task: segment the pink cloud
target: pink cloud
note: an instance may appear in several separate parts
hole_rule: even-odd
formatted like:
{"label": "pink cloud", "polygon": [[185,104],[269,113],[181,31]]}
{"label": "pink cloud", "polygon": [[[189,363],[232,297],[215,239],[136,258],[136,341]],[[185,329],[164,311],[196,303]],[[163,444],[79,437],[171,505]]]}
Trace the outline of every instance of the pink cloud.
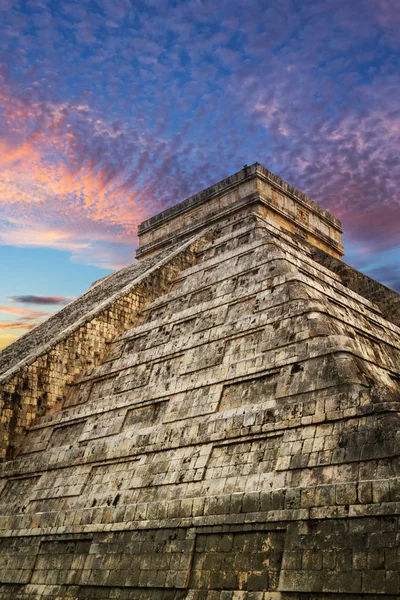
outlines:
{"label": "pink cloud", "polygon": [[15,315],[19,316],[24,319],[31,320],[42,318],[51,314],[50,312],[44,311],[35,310],[23,308],[13,306],[1,305],[0,308],[0,313],[3,314]]}
{"label": "pink cloud", "polygon": [[[19,330],[28,331],[37,325],[35,324],[31,324],[29,325],[24,323],[16,322],[12,322],[10,323],[0,323],[0,329],[6,329]],[[14,338],[15,337],[11,333],[10,337]]]}

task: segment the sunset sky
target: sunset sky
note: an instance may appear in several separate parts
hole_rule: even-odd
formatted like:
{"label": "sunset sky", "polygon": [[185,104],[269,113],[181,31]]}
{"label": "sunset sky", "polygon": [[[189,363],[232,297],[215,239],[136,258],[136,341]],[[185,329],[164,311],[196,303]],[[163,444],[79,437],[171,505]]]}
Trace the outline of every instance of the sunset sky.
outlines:
{"label": "sunset sky", "polygon": [[136,227],[142,220],[257,160],[328,209],[343,222],[346,262],[400,292],[400,219],[399,178],[400,98],[399,80],[400,12],[398,0],[142,0],[0,0],[0,348],[84,291],[96,279],[132,261],[137,242]]}

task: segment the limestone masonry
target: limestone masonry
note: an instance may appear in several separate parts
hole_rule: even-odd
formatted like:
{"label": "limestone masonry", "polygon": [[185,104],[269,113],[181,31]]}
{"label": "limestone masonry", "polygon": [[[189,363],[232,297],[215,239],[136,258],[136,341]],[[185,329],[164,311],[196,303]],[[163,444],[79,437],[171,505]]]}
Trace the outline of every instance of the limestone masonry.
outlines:
{"label": "limestone masonry", "polygon": [[167,600],[394,600],[400,598],[400,326],[400,296],[341,262],[340,221],[257,163],[144,222],[140,227],[139,261],[97,282],[83,295],[0,353],[1,435],[0,494],[0,600],[76,599]]}

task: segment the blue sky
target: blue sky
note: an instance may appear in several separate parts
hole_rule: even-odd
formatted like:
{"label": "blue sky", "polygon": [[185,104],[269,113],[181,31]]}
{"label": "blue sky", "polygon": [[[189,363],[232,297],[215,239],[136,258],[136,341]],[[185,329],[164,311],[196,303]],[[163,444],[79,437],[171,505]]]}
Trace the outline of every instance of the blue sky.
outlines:
{"label": "blue sky", "polygon": [[4,345],[87,288],[93,280],[131,261],[135,251],[137,225],[144,219],[257,160],[314,199],[343,221],[346,262],[400,291],[399,108],[399,41],[400,13],[397,0],[280,0],[249,0],[245,3],[232,0],[162,0],[1,0],[0,5],[0,346]]}

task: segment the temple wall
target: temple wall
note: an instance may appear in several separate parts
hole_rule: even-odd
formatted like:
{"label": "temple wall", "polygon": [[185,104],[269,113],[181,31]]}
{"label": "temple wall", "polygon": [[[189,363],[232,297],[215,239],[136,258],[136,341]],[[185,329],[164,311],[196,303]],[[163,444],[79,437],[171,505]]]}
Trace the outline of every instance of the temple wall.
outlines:
{"label": "temple wall", "polygon": [[[85,317],[84,307],[77,300],[76,320],[84,323],[76,328],[65,326],[63,310],[59,311],[55,316],[57,323],[53,322],[54,338],[50,340],[44,350],[36,349],[32,355],[27,355],[19,368],[7,369],[0,378],[0,457],[9,459],[13,456],[26,430],[36,418],[60,407],[60,403],[67,390],[67,386],[80,374],[101,363],[108,346],[116,336],[133,325],[138,314],[145,304],[168,290],[171,281],[178,271],[184,268],[194,260],[194,246],[186,244],[181,252],[171,258],[167,264],[141,275],[138,282],[132,284],[131,289],[104,308],[92,311]],[[16,356],[20,345],[22,353],[33,331],[15,342],[13,352]],[[85,298],[85,303],[90,304],[90,299]]]}
{"label": "temple wall", "polygon": [[136,254],[140,258],[147,257],[177,239],[183,239],[208,224],[220,222],[230,213],[239,211],[246,207],[268,217],[271,223],[279,226],[284,230],[300,235],[310,243],[339,259],[344,252],[340,243],[341,226],[338,220],[300,192],[256,163],[196,195],[189,198],[142,223],[139,227],[139,247]]}
{"label": "temple wall", "polygon": [[400,295],[394,291],[343,262],[338,260],[322,251],[314,249],[312,255],[313,259],[340,276],[344,284],[357,293],[369,299],[379,306],[386,319],[400,327]]}

